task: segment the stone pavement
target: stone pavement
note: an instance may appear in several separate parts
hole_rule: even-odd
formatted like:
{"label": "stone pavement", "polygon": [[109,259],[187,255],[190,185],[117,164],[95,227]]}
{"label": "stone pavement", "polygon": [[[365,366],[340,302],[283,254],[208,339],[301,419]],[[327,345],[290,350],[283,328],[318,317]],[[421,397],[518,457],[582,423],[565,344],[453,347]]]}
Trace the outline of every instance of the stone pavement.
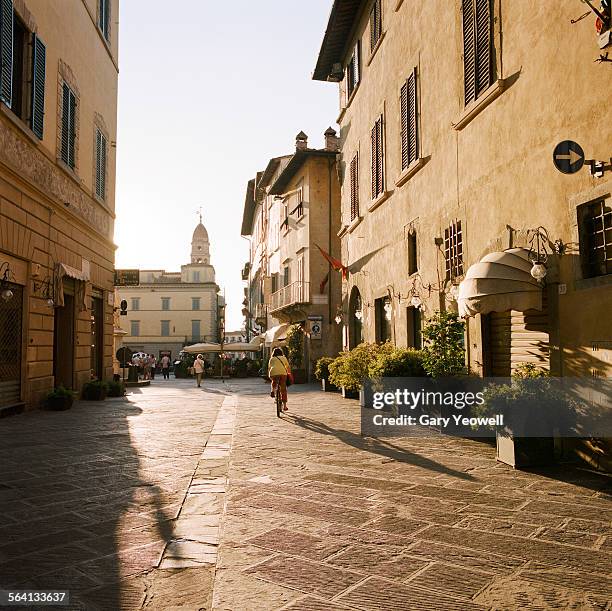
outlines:
{"label": "stone pavement", "polygon": [[486,443],[442,437],[399,439],[363,439],[359,434],[358,403],[302,385],[290,388],[290,413],[278,420],[266,386],[259,380],[206,381],[202,390],[188,380],[157,381],[126,398],[79,404],[66,413],[36,412],[0,420],[0,587],[71,589],[72,608],[112,611],[116,609],[258,611],[283,609],[308,611],[413,609],[439,611],[462,609],[611,609],[612,576],[610,483],[607,477],[563,466],[553,471],[527,474],[496,463],[494,449]]}

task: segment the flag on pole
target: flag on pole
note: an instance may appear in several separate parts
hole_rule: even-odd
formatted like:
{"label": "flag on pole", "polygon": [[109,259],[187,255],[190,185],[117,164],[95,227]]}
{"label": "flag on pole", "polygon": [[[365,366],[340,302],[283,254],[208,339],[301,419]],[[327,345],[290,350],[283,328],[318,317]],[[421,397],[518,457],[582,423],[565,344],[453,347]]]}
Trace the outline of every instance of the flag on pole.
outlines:
{"label": "flag on pole", "polygon": [[348,280],[348,268],[342,264],[340,260],[336,259],[329,254],[325,251],[317,244],[315,244],[321,253],[323,257],[327,260],[335,271],[341,271],[343,280]]}
{"label": "flag on pole", "polygon": [[327,273],[323,279],[320,284],[320,294],[324,294],[325,288],[329,280],[329,273]]}

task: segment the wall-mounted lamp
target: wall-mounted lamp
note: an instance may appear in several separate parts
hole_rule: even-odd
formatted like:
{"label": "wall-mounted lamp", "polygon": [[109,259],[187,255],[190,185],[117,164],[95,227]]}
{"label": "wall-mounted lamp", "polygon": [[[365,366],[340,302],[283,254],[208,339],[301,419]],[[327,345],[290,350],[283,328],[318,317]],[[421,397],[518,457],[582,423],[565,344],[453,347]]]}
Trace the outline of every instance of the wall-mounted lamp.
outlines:
{"label": "wall-mounted lamp", "polygon": [[0,273],[3,275],[0,279],[0,297],[3,301],[7,302],[11,300],[14,295],[14,293],[10,287],[9,282],[10,284],[12,278],[14,281],[14,275],[10,269],[8,261],[0,264]]}

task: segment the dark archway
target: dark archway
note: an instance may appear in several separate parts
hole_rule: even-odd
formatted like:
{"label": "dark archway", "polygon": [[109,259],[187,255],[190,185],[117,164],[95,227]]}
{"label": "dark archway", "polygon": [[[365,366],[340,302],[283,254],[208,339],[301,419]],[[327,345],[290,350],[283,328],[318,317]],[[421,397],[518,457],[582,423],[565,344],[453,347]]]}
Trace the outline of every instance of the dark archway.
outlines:
{"label": "dark archway", "polygon": [[356,286],[352,288],[349,303],[349,349],[353,348],[364,341],[363,328],[363,311],[361,295],[357,287]]}

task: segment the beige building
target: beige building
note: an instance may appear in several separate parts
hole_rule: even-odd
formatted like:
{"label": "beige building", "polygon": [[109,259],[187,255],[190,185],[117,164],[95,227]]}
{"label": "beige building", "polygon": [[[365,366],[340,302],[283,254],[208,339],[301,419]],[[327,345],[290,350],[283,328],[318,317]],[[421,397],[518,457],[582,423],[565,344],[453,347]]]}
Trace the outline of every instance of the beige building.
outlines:
{"label": "beige building", "polygon": [[241,234],[249,237],[251,243],[250,260],[243,271],[243,277],[249,284],[247,304],[247,328],[270,332],[283,323],[301,323],[304,330],[304,366],[307,374],[313,372],[316,361],[320,356],[337,354],[341,347],[340,330],[335,321],[341,298],[341,278],[319,251],[317,245],[334,257],[339,258],[339,240],[337,235],[340,218],[339,200],[340,196],[337,166],[337,139],[335,131],[330,128],[325,133],[325,147],[321,149],[309,148],[306,134],[300,132],[296,138],[296,148],[294,154],[271,159],[264,171],[248,183]]}
{"label": "beige building", "polygon": [[0,409],[12,410],[37,405],[54,386],[63,385],[77,390],[92,377],[109,378],[112,374],[115,164],[118,52],[118,0],[86,0],[70,2],[50,2],[46,0],[4,0],[0,6],[0,277],[2,281],[0,305]]}
{"label": "beige building", "polygon": [[217,323],[219,306],[222,302],[210,257],[210,243],[207,231],[201,221],[195,229],[192,237],[190,263],[181,266],[181,272],[167,272],[163,270],[138,270],[139,282],[137,286],[117,286],[118,300],[127,300],[127,315],[119,317],[121,326],[125,333],[122,344],[134,352],[141,351],[154,354],[158,358],[164,353],[168,353],[174,359],[185,345],[202,342],[219,342]]}
{"label": "beige building", "polygon": [[[593,15],[573,25],[577,7],[571,3],[541,3],[499,0],[459,0],[414,3],[400,0],[335,0],[314,73],[314,79],[339,82],[340,101],[342,201],[342,259],[350,273],[344,286],[345,344],[389,339],[401,346],[419,346],[421,322],[436,310],[458,308],[467,316],[466,348],[469,365],[483,374],[507,375],[518,362],[534,361],[561,375],[612,375],[612,173],[609,169],[612,138],[609,97],[612,86],[610,64],[595,61],[600,53]],[[568,139],[581,144],[588,163],[573,173],[561,173],[552,162],[556,145]],[[559,148],[553,161],[570,172],[580,168],[582,157],[578,149]],[[606,170],[594,174],[588,160],[605,160]],[[547,274],[539,283],[530,272]]]}

